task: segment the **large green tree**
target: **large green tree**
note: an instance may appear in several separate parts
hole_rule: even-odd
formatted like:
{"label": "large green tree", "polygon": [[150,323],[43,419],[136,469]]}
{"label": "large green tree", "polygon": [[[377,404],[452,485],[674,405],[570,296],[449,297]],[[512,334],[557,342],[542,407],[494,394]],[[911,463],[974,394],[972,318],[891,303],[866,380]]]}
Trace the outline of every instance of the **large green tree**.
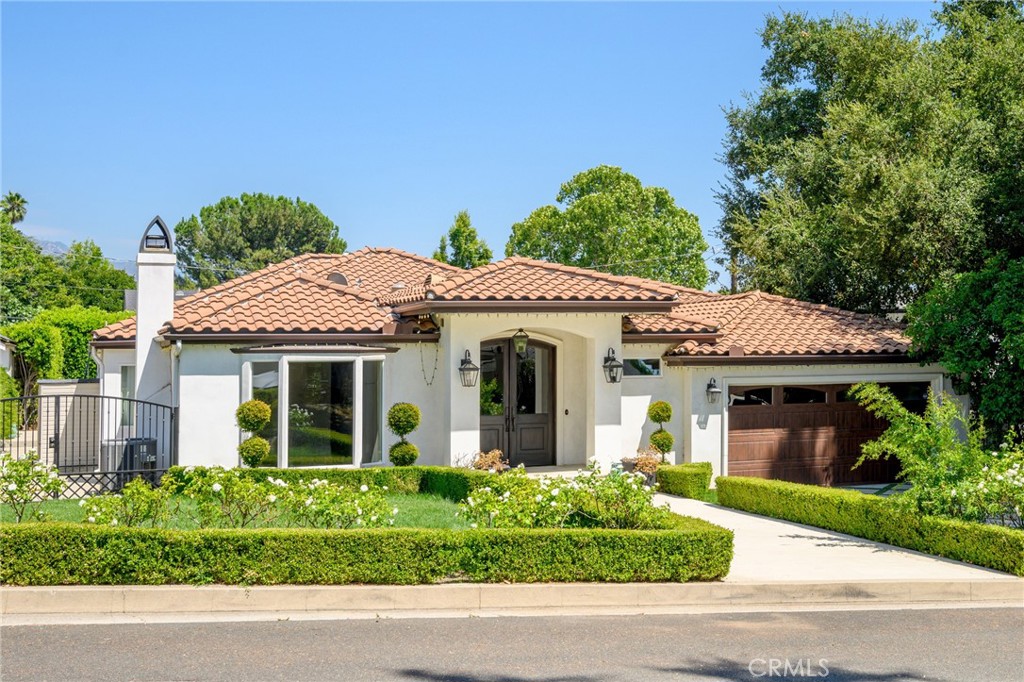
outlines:
{"label": "large green tree", "polygon": [[206,287],[306,252],[343,253],[347,245],[339,235],[338,227],[313,204],[297,199],[258,193],[224,198],[215,204],[201,208],[199,215],[183,219],[174,227],[179,268],[199,286]]}
{"label": "large green tree", "polygon": [[446,234],[441,237],[439,246],[433,255],[434,259],[448,264],[467,269],[473,268],[490,262],[494,256],[485,241],[480,239],[476,231],[472,226],[468,211],[462,210],[456,216],[454,222]]}
{"label": "large green tree", "polygon": [[28,202],[20,193],[9,191],[0,202],[0,211],[8,217],[12,225],[22,221],[26,215]]}
{"label": "large green tree", "polygon": [[728,249],[737,284],[853,309],[875,312],[901,308],[955,273],[977,269],[995,251],[1019,257],[1024,249],[1024,164],[1024,19],[1019,2],[949,4],[935,14],[935,26],[922,32],[912,23],[869,22],[846,16],[815,20],[804,14],[786,13],[768,18],[761,36],[769,56],[762,69],[762,87],[741,105],[726,108],[728,129],[723,157],[730,174],[718,193],[724,216],[719,232]]}
{"label": "large green tree", "polygon": [[73,293],[74,302],[79,306],[98,308],[105,311],[121,311],[124,305],[124,290],[136,289],[136,282],[132,276],[114,266],[103,255],[100,247],[90,240],[80,242],[73,242],[67,252],[58,259],[63,271],[65,285],[69,292]]}
{"label": "large green tree", "polygon": [[646,277],[702,289],[708,283],[708,271],[703,258],[706,247],[696,216],[677,206],[671,195],[664,188],[643,186],[639,179],[617,167],[602,165],[580,173],[562,185],[556,199],[560,206],[548,205],[537,209],[524,220],[513,225],[505,255],[521,255],[565,264],[599,269],[622,275]]}

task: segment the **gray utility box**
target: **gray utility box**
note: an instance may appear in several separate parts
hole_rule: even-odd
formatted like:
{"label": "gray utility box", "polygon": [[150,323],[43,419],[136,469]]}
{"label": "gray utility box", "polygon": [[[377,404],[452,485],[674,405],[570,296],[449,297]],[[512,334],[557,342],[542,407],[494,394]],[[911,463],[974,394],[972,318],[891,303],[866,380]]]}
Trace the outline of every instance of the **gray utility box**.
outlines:
{"label": "gray utility box", "polygon": [[149,470],[155,469],[157,458],[157,442],[155,438],[129,438],[129,439],[106,441],[103,445],[102,451],[103,457],[102,470],[111,472]]}

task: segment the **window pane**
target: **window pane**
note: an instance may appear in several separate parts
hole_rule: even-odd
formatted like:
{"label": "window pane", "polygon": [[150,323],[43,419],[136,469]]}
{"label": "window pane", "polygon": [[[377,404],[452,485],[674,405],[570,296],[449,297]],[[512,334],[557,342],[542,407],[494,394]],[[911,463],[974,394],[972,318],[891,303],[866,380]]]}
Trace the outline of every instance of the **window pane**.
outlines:
{"label": "window pane", "polygon": [[271,407],[271,419],[259,435],[268,440],[271,446],[270,452],[261,463],[261,466],[277,467],[278,437],[279,370],[277,362],[257,362],[252,364],[252,398],[263,401]]}
{"label": "window pane", "polygon": [[382,361],[368,361],[363,363],[362,415],[362,463],[377,462],[382,461],[381,430],[381,393]]}
{"label": "window pane", "polygon": [[915,414],[922,415],[927,405],[930,383],[926,382],[902,382],[898,383],[886,383],[881,385],[889,389],[892,393],[903,405],[907,410]]}
{"label": "window pane", "polygon": [[550,385],[551,353],[549,348],[530,345],[525,353],[516,357],[516,408],[517,414],[548,414],[550,407]]}
{"label": "window pane", "polygon": [[135,399],[135,366],[131,365],[127,365],[120,368],[120,394],[122,399],[121,404],[121,415],[120,426],[134,426],[134,420],[135,404],[127,401]]}
{"label": "window pane", "polygon": [[784,387],[783,392],[783,404],[824,404],[826,401],[827,392],[811,388],[801,387]]}
{"label": "window pane", "polygon": [[730,406],[740,406],[755,405],[768,406],[772,405],[772,387],[749,388],[737,387],[729,388],[729,402]]}
{"label": "window pane", "polygon": [[294,362],[289,364],[289,409],[288,464],[295,467],[352,464],[352,428],[353,364],[349,362],[340,363],[318,362]]}
{"label": "window pane", "polygon": [[661,376],[661,370],[660,359],[656,358],[650,359],[626,359],[624,362],[624,376]]}
{"label": "window pane", "polygon": [[505,348],[504,344],[481,347],[480,398],[480,414],[486,416],[500,416],[504,414],[504,386]]}

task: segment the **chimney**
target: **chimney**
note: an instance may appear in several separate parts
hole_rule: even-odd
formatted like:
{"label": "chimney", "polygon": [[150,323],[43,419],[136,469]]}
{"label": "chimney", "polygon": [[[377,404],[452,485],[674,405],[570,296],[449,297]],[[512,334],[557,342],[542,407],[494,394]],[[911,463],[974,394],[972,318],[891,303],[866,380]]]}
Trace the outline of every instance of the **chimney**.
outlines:
{"label": "chimney", "polygon": [[136,399],[169,405],[171,397],[170,352],[162,348],[155,339],[159,330],[172,319],[175,293],[174,278],[176,263],[171,233],[160,217],[156,216],[147,227],[142,237],[137,258],[137,299],[136,322]]}

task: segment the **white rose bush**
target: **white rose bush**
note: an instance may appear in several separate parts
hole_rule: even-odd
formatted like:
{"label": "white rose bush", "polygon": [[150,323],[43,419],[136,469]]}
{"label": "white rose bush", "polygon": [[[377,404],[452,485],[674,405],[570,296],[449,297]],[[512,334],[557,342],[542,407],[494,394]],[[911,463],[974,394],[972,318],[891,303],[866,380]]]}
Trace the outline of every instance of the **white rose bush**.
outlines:
{"label": "white rose bush", "polygon": [[26,519],[43,520],[44,516],[38,506],[44,500],[59,497],[65,486],[59,476],[57,468],[42,462],[36,452],[32,451],[22,458],[15,458],[11,453],[4,453],[0,459],[0,504],[10,505],[17,522],[21,522]]}

